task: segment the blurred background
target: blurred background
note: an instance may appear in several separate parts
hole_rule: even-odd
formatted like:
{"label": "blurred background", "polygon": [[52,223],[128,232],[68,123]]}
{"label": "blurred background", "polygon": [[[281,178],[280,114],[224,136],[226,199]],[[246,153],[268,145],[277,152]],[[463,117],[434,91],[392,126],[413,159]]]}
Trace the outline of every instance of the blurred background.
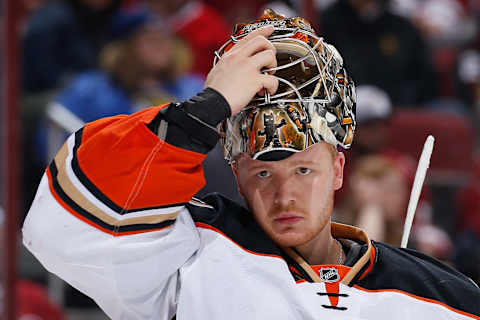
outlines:
{"label": "blurred background", "polygon": [[[134,112],[148,106],[187,99],[202,90],[205,77],[212,66],[214,52],[229,38],[235,23],[249,22],[258,17],[266,6],[288,17],[303,16],[309,20],[319,35],[339,49],[357,86],[357,133],[352,151],[347,151],[344,187],[337,195],[333,220],[366,228],[372,239],[400,245],[405,214],[418,159],[427,135],[432,134],[436,140],[430,166],[417,210],[409,245],[449,264],[480,284],[480,127],[476,124],[480,117],[480,0],[293,0],[273,1],[253,0],[233,1],[209,0],[3,0],[0,12],[1,39],[0,118],[1,126],[0,159],[0,319],[107,319],[94,302],[46,271],[21,245],[20,229],[44,169],[66,137],[87,122],[110,115]],[[232,199],[243,202],[235,186],[235,182],[218,146],[209,155],[204,165],[207,181],[199,196],[220,190]]]}

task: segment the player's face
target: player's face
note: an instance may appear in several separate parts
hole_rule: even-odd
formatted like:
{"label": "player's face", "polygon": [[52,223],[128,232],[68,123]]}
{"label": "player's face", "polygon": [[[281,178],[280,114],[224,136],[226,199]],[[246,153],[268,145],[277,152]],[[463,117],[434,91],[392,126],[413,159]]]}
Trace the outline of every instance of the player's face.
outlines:
{"label": "player's face", "polygon": [[320,234],[330,233],[330,217],[333,207],[334,191],[342,187],[344,158],[343,154],[338,152],[335,158],[326,143],[320,142],[302,152],[296,153],[286,159],[278,161],[265,161],[253,160],[247,156],[242,156],[238,159],[236,168],[239,187],[258,223],[278,245],[288,247],[306,245],[322,238]]}

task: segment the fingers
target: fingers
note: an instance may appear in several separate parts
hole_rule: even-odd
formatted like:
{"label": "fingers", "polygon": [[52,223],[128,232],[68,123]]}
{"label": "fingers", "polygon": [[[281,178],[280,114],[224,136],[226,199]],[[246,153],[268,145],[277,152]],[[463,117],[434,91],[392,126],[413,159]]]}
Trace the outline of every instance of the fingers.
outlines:
{"label": "fingers", "polygon": [[269,75],[261,75],[261,82],[262,86],[270,95],[274,95],[276,92],[278,88],[279,81],[278,80],[275,76]]}
{"label": "fingers", "polygon": [[268,26],[263,27],[256,30],[250,33],[239,41],[237,44],[241,44],[247,42],[252,39],[258,36],[263,36],[264,38],[268,38],[273,32],[274,31],[274,27],[272,25],[268,25]]}
{"label": "fingers", "polygon": [[266,50],[271,51],[275,54],[276,53],[276,49],[274,45],[268,40],[265,37],[261,36],[257,36],[249,41],[249,42],[245,44],[245,46],[241,48],[241,54],[246,56],[249,57]]}
{"label": "fingers", "polygon": [[278,87],[278,79],[274,76],[262,71],[267,68],[270,69],[277,66],[276,55],[276,49],[270,41],[266,38],[273,32],[274,28],[270,26],[265,28],[259,29],[253,32],[238,42],[229,50],[222,55],[222,57],[209,73],[205,82],[205,86],[213,88],[222,94],[230,105],[232,116],[241,111],[251,100],[257,93],[266,92],[274,95]]}
{"label": "fingers", "polygon": [[276,55],[274,51],[270,50],[265,50],[255,54],[251,59],[251,62],[258,68],[256,69],[260,71],[263,69],[268,69],[275,68],[277,65]]}
{"label": "fingers", "polygon": [[273,26],[267,26],[254,31],[247,35],[234,45],[230,52],[234,52],[236,51],[243,50],[248,47],[248,49],[244,52],[243,52],[246,56],[250,56],[262,50],[266,50],[270,49],[272,50],[276,50],[269,40],[267,40],[268,36],[272,33],[274,29]]}

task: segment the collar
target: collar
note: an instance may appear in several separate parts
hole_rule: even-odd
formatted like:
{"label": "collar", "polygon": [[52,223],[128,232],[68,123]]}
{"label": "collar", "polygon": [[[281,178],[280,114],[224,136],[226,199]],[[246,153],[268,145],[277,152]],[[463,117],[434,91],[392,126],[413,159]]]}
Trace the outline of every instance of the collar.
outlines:
{"label": "collar", "polygon": [[[367,275],[373,267],[375,260],[376,252],[368,236],[364,230],[353,226],[331,222],[331,230],[332,236],[336,239],[346,239],[367,246],[366,250],[351,267],[341,266],[345,271],[340,282],[346,285],[350,285],[355,278],[361,279]],[[291,248],[282,248],[309,276],[314,282],[323,282],[319,275],[317,270],[323,266],[312,266],[307,263],[304,258],[299,255],[296,251]],[[329,267],[340,268],[340,266],[328,265]]]}

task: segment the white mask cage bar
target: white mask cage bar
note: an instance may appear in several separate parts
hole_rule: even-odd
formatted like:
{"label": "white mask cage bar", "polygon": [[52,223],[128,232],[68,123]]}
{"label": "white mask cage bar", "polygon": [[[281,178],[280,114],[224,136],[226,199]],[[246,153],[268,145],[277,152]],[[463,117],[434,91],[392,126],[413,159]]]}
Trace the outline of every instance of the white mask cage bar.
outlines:
{"label": "white mask cage bar", "polygon": [[[272,95],[265,93],[264,97],[255,97],[249,105],[254,107],[276,103],[316,103],[323,104],[332,101],[331,93],[333,87],[325,91],[326,96],[323,98],[316,97],[320,88],[320,79],[324,89],[329,87],[326,82],[327,77],[333,84],[337,72],[340,71],[342,60],[341,56],[334,47],[324,42],[322,37],[319,37],[312,32],[298,27],[296,28],[280,27],[274,26],[274,33],[282,32],[283,33],[274,35],[268,38],[275,46],[286,41],[298,44],[306,49],[306,54],[289,63],[273,68],[262,70],[265,73],[286,69],[301,63],[307,59],[313,59],[318,72],[318,74],[300,85],[296,86],[289,81],[280,77],[275,77],[281,82],[288,86],[290,90]],[[225,48],[232,43],[236,43],[248,34],[243,33],[237,36],[232,35],[231,37],[219,50],[215,51],[214,66],[225,52]],[[305,97],[299,92],[304,88],[316,82],[317,82],[316,88],[309,97]],[[316,43],[313,47],[304,41],[294,37],[299,33],[315,39]],[[291,95],[294,92],[298,99],[282,99],[282,97]],[[318,47],[325,51],[324,53],[318,51]],[[320,58],[322,63],[318,62]],[[330,65],[336,62],[336,65]]]}

